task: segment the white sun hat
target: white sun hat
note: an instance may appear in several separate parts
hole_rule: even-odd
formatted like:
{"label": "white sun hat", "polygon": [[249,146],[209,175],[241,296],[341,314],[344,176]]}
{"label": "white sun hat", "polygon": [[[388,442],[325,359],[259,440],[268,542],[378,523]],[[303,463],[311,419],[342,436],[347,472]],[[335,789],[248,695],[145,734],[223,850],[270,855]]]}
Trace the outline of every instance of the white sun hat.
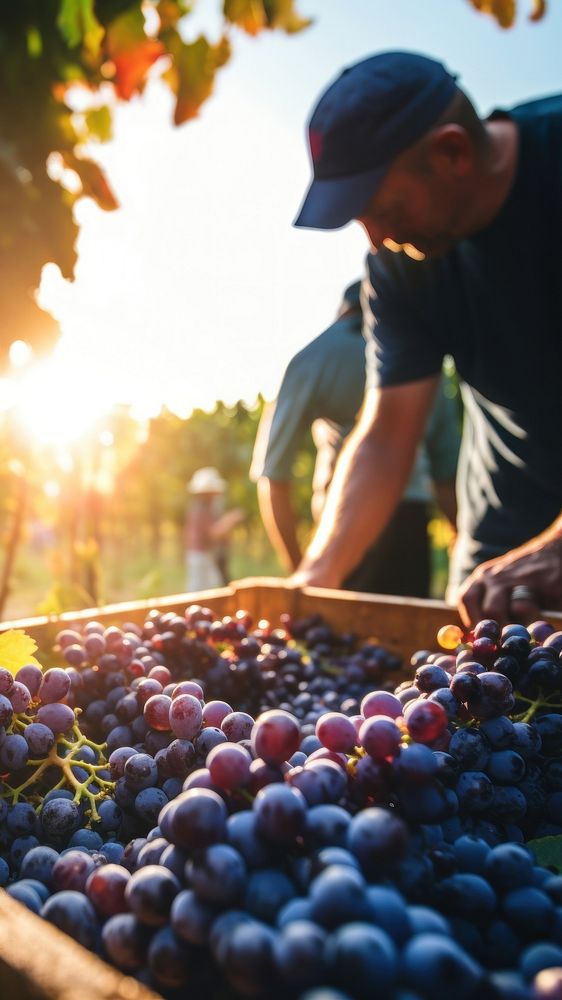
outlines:
{"label": "white sun hat", "polygon": [[226,483],[221,477],[217,469],[213,467],[204,467],[197,470],[188,484],[188,491],[193,494],[210,493],[223,493],[226,488]]}

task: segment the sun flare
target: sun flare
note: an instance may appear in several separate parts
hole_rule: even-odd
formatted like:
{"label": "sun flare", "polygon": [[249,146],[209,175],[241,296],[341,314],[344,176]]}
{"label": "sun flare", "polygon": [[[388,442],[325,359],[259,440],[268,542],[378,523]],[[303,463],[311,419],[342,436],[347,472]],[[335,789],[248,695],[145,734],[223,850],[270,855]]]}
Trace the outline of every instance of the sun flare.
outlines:
{"label": "sun flare", "polygon": [[33,443],[41,445],[68,445],[93,429],[98,421],[110,411],[112,402],[97,387],[88,382],[87,378],[77,373],[76,367],[69,364],[67,368],[59,357],[36,363],[4,380],[4,409],[11,411],[25,434]]}

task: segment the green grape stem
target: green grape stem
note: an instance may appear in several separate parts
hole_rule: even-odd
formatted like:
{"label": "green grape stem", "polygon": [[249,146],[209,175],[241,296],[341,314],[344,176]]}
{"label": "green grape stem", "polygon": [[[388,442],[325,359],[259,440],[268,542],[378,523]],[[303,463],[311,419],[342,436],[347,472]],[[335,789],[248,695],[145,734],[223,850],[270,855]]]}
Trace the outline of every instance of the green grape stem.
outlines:
{"label": "green grape stem", "polygon": [[[96,804],[115,788],[115,783],[99,777],[98,772],[106,768],[107,762],[102,754],[107,744],[97,744],[87,738],[80,730],[76,721],[72,730],[75,740],[70,740],[60,735],[45,758],[28,760],[27,764],[36,770],[20,785],[14,788],[4,782],[5,790],[0,797],[10,798],[12,804],[16,804],[22,794],[36,784],[48,767],[58,767],[62,773],[61,780],[53,787],[57,790],[66,786],[75,791],[73,802],[79,804],[85,797],[89,803],[90,821],[96,821],[100,819]],[[101,762],[95,764],[75,759],[76,754],[83,746],[89,746],[101,755]],[[88,773],[85,781],[79,781],[72,769],[72,763]],[[99,792],[93,792],[89,786],[94,781],[100,788]],[[63,757],[60,752],[61,747],[68,751]]]}
{"label": "green grape stem", "polygon": [[543,692],[539,690],[539,696],[535,699],[529,699],[516,692],[517,700],[525,703],[530,707],[514,718],[514,721],[521,722],[529,722],[535,715],[537,711],[543,708],[559,710],[562,709],[562,703],[550,700],[553,696],[544,696]]}

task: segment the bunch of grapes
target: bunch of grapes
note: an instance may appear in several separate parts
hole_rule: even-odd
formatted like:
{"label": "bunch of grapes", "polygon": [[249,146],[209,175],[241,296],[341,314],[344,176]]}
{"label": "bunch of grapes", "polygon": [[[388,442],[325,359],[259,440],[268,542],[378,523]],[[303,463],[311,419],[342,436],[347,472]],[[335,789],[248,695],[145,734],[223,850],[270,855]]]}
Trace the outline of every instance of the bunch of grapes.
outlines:
{"label": "bunch of grapes", "polygon": [[[356,650],[351,637],[335,637],[325,622],[252,624],[246,613],[216,622],[211,612],[194,606],[183,616],[152,614],[143,627],[90,625],[57,638],[71,680],[60,705],[78,716],[55,752],[74,776],[84,757],[101,752],[78,783],[102,798],[70,804],[83,811],[69,839],[36,830],[16,851],[1,849],[8,892],[106,959],[172,999],[208,995],[209,998],[277,997],[284,1000],[553,1000],[562,988],[562,876],[537,864],[529,838],[562,836],[561,634],[542,621],[527,628],[482,622],[466,637],[453,625],[439,633],[443,652],[419,651],[412,657],[413,677],[392,690],[390,653],[370,644]],[[54,795],[74,799],[79,790],[59,785],[38,817],[26,795],[51,780],[51,764],[25,788],[9,779],[7,827],[22,832],[32,813],[37,823]],[[12,716],[23,733],[40,710],[37,690],[22,716]]]}

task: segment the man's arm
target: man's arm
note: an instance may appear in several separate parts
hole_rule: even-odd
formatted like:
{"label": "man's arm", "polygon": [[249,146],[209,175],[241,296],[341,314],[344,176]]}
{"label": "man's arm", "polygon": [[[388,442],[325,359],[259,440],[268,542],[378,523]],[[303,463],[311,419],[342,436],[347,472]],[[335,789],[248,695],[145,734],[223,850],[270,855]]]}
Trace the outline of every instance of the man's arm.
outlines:
{"label": "man's arm", "polygon": [[[562,605],[562,514],[548,529],[539,536],[500,557],[480,565],[465,582],[460,592],[458,600],[460,614],[465,625],[475,624],[484,618],[491,618],[503,622],[514,619],[528,623],[539,618],[541,608],[559,609]],[[529,588],[529,597],[512,599],[514,587]]]}
{"label": "man's arm", "polygon": [[260,513],[267,534],[273,546],[284,566],[290,571],[294,571],[300,563],[301,557],[301,552],[296,533],[296,521],[290,483],[272,480],[262,475],[257,484],[257,491]]}
{"label": "man's arm", "polygon": [[385,527],[401,497],[411,470],[417,446],[423,433],[438,383],[438,376],[392,387],[368,389],[358,424],[347,439],[338,461],[325,508],[316,533],[293,580],[295,584],[338,587]]}

